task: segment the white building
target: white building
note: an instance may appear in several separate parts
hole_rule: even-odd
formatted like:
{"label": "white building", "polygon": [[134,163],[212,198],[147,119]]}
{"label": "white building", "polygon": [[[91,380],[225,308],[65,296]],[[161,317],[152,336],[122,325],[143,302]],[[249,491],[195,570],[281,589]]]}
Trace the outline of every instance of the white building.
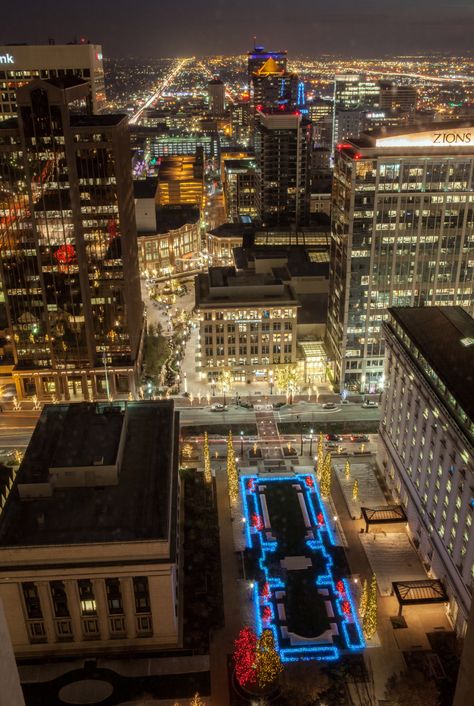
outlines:
{"label": "white building", "polygon": [[383,326],[386,345],[385,372],[385,388],[382,400],[378,462],[388,484],[405,509],[412,538],[426,567],[434,577],[442,581],[449,597],[448,616],[459,635],[464,636],[471,603],[474,572],[474,535],[472,526],[474,511],[474,320],[460,307],[389,308],[389,317]]}
{"label": "white building", "polygon": [[8,45],[0,46],[0,120],[15,116],[17,112],[16,92],[19,87],[36,78],[46,79],[70,77],[79,77],[89,82],[92,111],[94,113],[100,112],[105,106],[106,101],[102,49],[100,45],[85,43],[75,43],[63,45]]}

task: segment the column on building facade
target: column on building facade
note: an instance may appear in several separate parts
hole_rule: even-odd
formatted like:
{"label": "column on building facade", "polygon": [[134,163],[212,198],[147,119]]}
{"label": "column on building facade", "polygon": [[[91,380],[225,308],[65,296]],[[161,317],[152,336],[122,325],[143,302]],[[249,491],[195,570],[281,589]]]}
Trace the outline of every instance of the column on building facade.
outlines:
{"label": "column on building facade", "polygon": [[84,371],[81,374],[81,383],[83,398],[85,400],[89,400],[89,394],[87,380],[87,375]]}
{"label": "column on building facade", "polygon": [[178,639],[178,631],[177,618],[175,612],[175,588],[173,575],[171,572],[165,574],[148,576],[150,604],[152,616],[153,628],[153,635],[156,637],[168,636],[171,643]]}
{"label": "column on building facade", "polygon": [[35,393],[38,399],[43,399],[44,395],[43,396],[42,381],[42,376],[35,373],[34,377],[35,389]]}
{"label": "column on building facade", "polygon": [[40,602],[43,617],[43,621],[48,643],[52,643],[56,642],[56,633],[50,593],[49,582],[47,581],[38,581],[36,585]]}
{"label": "column on building facade", "polygon": [[121,591],[123,608],[125,617],[125,626],[127,638],[132,639],[136,637],[135,602],[133,592],[132,577],[120,577],[120,587]]}
{"label": "column on building facade", "polygon": [[76,580],[64,580],[65,591],[67,596],[68,608],[71,621],[74,640],[78,642],[83,640],[83,634],[77,587]]}
{"label": "column on building facade", "polygon": [[64,399],[68,401],[70,400],[70,396],[68,380],[67,373],[61,373],[61,379],[64,392]]}
{"label": "column on building facade", "polygon": [[99,626],[99,628],[102,640],[108,640],[110,633],[108,617],[108,605],[104,579],[92,579],[97,615]]}

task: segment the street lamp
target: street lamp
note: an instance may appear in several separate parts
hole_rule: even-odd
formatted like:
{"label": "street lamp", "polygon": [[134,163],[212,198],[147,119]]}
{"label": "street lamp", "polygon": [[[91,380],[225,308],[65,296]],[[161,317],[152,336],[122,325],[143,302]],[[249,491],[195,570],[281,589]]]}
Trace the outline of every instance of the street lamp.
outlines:
{"label": "street lamp", "polygon": [[240,443],[241,449],[241,456],[242,458],[244,453],[243,450],[243,442],[244,432],[242,429],[240,432],[240,437],[241,445]]}
{"label": "street lamp", "polygon": [[273,384],[274,386],[273,372],[270,372],[269,380],[270,390],[270,395],[274,394],[273,393]]}
{"label": "street lamp", "polygon": [[309,454],[311,457],[312,453],[312,449],[313,437],[314,431],[312,428],[310,431],[310,445]]}

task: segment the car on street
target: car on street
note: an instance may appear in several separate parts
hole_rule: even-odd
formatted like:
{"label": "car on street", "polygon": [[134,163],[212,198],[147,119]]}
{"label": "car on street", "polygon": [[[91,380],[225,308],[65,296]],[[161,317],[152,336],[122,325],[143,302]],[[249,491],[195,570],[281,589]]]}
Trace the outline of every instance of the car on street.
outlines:
{"label": "car on street", "polygon": [[375,401],[369,400],[367,400],[362,403],[362,407],[365,408],[376,408],[378,407],[378,403]]}
{"label": "car on street", "polygon": [[329,442],[338,442],[342,441],[342,437],[340,435],[334,434],[326,434],[325,436],[325,440]]}
{"label": "car on street", "polygon": [[224,412],[228,410],[228,407],[222,404],[218,403],[214,403],[211,407],[211,411],[218,412]]}
{"label": "car on street", "polygon": [[366,435],[352,435],[349,437],[351,442],[360,443],[364,443],[369,441],[369,437]]}
{"label": "car on street", "polygon": [[322,409],[328,409],[326,410],[334,409],[336,408],[336,404],[332,402],[328,402],[323,404],[322,405]]}

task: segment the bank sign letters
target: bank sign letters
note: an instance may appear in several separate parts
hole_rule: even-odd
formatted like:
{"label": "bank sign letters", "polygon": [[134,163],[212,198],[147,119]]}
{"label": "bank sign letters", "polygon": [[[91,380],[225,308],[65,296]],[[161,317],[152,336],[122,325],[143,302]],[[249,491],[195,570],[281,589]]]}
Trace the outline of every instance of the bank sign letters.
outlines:
{"label": "bank sign letters", "polygon": [[474,127],[440,129],[401,135],[383,137],[376,139],[376,147],[446,147],[446,148],[466,145],[470,145],[474,146]]}
{"label": "bank sign letters", "polygon": [[10,64],[10,65],[15,63],[14,58],[11,54],[7,53],[6,54],[0,55],[0,64]]}

